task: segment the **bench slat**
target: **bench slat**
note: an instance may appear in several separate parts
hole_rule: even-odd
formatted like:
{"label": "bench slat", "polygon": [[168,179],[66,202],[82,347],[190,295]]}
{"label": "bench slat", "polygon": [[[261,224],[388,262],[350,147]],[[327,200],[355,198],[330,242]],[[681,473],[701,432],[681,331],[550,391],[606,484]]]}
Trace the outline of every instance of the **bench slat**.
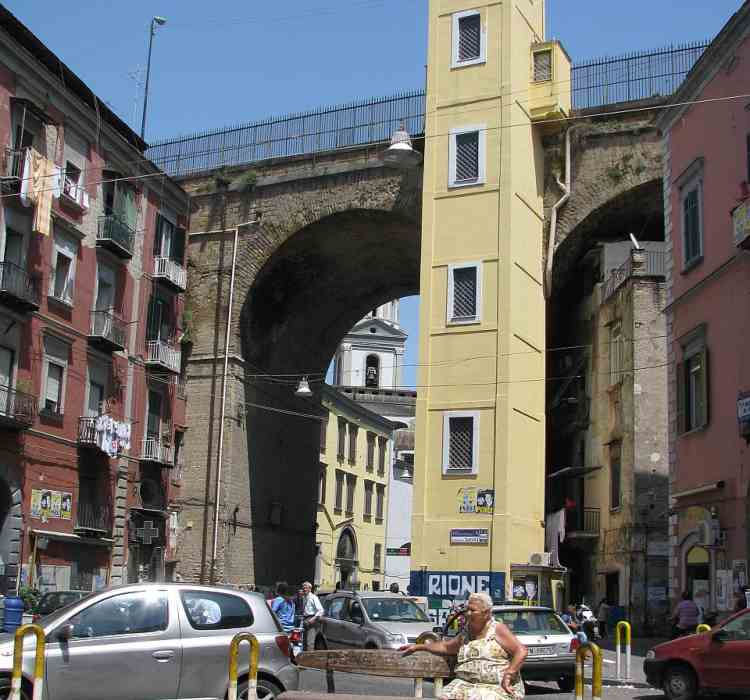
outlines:
{"label": "bench slat", "polygon": [[390,677],[413,678],[449,678],[452,674],[452,664],[455,660],[421,651],[405,657],[398,650],[331,650],[304,652],[295,659],[299,667],[328,671],[336,671],[357,674]]}

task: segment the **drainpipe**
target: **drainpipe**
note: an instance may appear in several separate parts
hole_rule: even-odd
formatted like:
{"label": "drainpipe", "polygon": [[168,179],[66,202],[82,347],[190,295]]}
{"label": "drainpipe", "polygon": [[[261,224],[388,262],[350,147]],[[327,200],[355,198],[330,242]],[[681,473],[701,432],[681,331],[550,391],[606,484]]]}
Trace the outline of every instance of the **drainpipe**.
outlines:
{"label": "drainpipe", "polygon": [[555,178],[558,185],[563,192],[563,195],[552,208],[546,263],[544,292],[545,298],[550,299],[552,288],[552,275],[558,214],[558,210],[567,202],[571,194],[571,134],[574,128],[570,126],[566,132],[565,141],[565,183],[561,182],[558,176]]}
{"label": "drainpipe", "polygon": [[229,347],[232,318],[233,303],[239,228],[246,225],[259,223],[259,218],[245,222],[234,228],[233,250],[229,294],[229,303],[227,315],[223,368],[219,439],[214,500],[214,519],[212,537],[212,552],[210,582],[215,583],[216,563],[218,544],[219,518],[221,493],[220,488],[222,470],[226,409],[226,398],[229,352]]}

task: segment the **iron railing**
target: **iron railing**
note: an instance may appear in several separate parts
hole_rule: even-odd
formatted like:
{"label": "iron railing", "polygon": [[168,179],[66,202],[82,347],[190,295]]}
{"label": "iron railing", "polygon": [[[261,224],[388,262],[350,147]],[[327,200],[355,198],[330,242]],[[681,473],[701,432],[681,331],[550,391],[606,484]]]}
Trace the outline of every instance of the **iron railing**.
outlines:
{"label": "iron railing", "polygon": [[91,313],[91,325],[90,336],[94,338],[100,338],[115,346],[122,348],[126,348],[127,338],[127,326],[123,320],[106,310],[93,310]]}
{"label": "iron railing", "polygon": [[82,530],[95,531],[110,534],[112,529],[112,509],[110,505],[106,504],[98,504],[79,501],[77,510],[76,525],[76,529]]}
{"label": "iron railing", "polygon": [[36,413],[38,401],[36,397],[13,389],[6,386],[0,386],[0,418],[5,422],[9,422],[19,425],[32,425]]}
{"label": "iron railing", "polygon": [[22,176],[24,162],[27,149],[19,149],[5,148],[3,150],[2,177],[15,180],[20,180]]}
{"label": "iron railing", "polygon": [[84,445],[97,445],[96,424],[99,416],[95,416],[91,417],[79,417],[78,432],[78,443]]}
{"label": "iron railing", "polygon": [[[154,142],[145,154],[157,165],[171,176],[185,176],[199,172],[253,163],[273,158],[306,155],[346,148],[387,142],[396,128],[403,124],[412,137],[423,135],[425,128],[425,91],[418,89],[387,97],[375,98],[211,130]],[[710,42],[700,41],[655,50],[636,52],[619,57],[599,59],[573,65],[571,73],[571,94],[573,109],[578,110],[658,96],[666,97],[674,93]]]}
{"label": "iron railing", "polygon": [[40,302],[40,292],[41,286],[39,277],[28,273],[22,268],[15,264],[10,262],[0,262],[0,294],[7,295],[23,303],[34,307],[38,307]]}
{"label": "iron railing", "polygon": [[100,216],[98,223],[97,236],[97,243],[104,244],[113,244],[129,256],[132,256],[133,250],[134,231],[128,224],[115,214]]}
{"label": "iron railing", "polygon": [[[632,251],[630,257],[617,268],[611,270],[604,282],[603,295],[603,302],[608,299],[632,276],[638,276],[665,277],[667,258],[665,251],[655,250],[646,250],[644,251]],[[643,267],[635,268],[633,262],[633,254],[642,254],[645,258]]]}
{"label": "iron railing", "polygon": [[573,108],[577,110],[671,95],[678,89],[687,74],[701,56],[710,42],[700,41],[655,50],[634,52],[618,57],[598,59],[574,65],[571,72]]}
{"label": "iron railing", "polygon": [[162,340],[147,340],[147,346],[146,363],[149,364],[162,366],[174,372],[180,373],[181,357],[181,351]]}
{"label": "iron railing", "polygon": [[598,535],[600,531],[600,518],[601,520],[600,508],[588,507],[566,511],[566,532],[571,534],[576,533],[590,535]]}
{"label": "iron railing", "polygon": [[163,443],[159,438],[151,437],[147,437],[142,440],[141,460],[169,465],[173,465],[173,451],[171,445]]}
{"label": "iron railing", "polygon": [[186,269],[181,265],[167,257],[154,257],[154,277],[164,279],[182,290],[186,290],[187,274]]}

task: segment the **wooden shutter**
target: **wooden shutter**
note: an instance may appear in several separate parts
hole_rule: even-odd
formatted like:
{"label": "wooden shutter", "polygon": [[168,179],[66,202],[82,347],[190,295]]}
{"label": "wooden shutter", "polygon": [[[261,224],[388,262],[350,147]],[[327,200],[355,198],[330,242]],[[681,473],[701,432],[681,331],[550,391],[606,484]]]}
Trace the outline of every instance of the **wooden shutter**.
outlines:
{"label": "wooden shutter", "polygon": [[153,249],[153,254],[156,258],[161,256],[162,241],[163,237],[162,230],[163,216],[159,213],[156,214],[155,227]]}
{"label": "wooden shutter", "polygon": [[184,267],[185,248],[186,242],[186,230],[183,228],[176,228],[173,235],[172,254],[172,260]]}
{"label": "wooden shutter", "polygon": [[676,364],[676,405],[677,433],[680,434],[686,432],[686,413],[685,372],[685,364],[682,362]]}
{"label": "wooden shutter", "polygon": [[699,354],[703,376],[703,380],[701,384],[700,408],[701,410],[699,418],[695,427],[704,427],[708,425],[709,419],[709,378],[708,349],[704,347]]}
{"label": "wooden shutter", "polygon": [[161,310],[156,297],[152,296],[149,302],[149,306],[147,322],[147,340],[155,340],[159,339],[159,335],[161,323]]}

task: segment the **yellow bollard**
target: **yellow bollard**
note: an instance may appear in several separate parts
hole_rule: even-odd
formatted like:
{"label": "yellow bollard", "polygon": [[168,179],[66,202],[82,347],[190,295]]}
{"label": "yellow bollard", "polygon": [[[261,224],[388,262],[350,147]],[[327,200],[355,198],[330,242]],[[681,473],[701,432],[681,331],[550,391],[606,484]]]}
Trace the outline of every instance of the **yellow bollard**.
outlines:
{"label": "yellow bollard", "polygon": [[699,634],[711,631],[711,627],[709,625],[705,624],[701,624],[697,626],[696,630],[696,634]]}
{"label": "yellow bollard", "polygon": [[580,646],[576,651],[576,661],[575,692],[576,700],[583,700],[584,686],[584,668],[585,660],[589,653],[591,654],[593,670],[592,675],[592,700],[601,700],[602,694],[602,652],[596,644],[590,643]]}
{"label": "yellow bollard", "polygon": [[229,688],[227,696],[227,700],[237,700],[238,684],[238,664],[239,646],[244,641],[249,642],[250,646],[249,655],[248,700],[257,700],[257,677],[259,658],[259,643],[255,635],[248,633],[239,633],[233,637],[230,647],[229,672]]}
{"label": "yellow bollard", "polygon": [[41,700],[43,695],[45,664],[45,633],[39,625],[27,624],[19,627],[15,630],[14,645],[14,650],[10,700],[21,700],[23,644],[25,635],[32,632],[36,637],[36,642],[33,689],[32,700]]}
{"label": "yellow bollard", "polygon": [[616,676],[618,680],[623,680],[621,676],[622,669],[621,666],[621,630],[624,630],[626,663],[626,675],[624,680],[630,680],[631,676],[631,626],[628,622],[623,620],[617,623],[616,630]]}

